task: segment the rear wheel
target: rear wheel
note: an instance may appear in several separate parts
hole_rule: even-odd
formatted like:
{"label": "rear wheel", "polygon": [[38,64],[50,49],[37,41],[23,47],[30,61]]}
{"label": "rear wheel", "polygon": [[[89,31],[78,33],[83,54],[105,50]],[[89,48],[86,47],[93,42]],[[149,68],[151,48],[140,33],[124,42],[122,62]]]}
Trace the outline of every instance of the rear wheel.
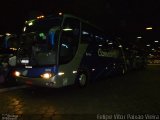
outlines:
{"label": "rear wheel", "polygon": [[121,68],[120,75],[125,75],[127,71],[125,66],[122,65]]}
{"label": "rear wheel", "polygon": [[122,74],[123,76],[126,72],[125,68],[123,66],[122,70]]}

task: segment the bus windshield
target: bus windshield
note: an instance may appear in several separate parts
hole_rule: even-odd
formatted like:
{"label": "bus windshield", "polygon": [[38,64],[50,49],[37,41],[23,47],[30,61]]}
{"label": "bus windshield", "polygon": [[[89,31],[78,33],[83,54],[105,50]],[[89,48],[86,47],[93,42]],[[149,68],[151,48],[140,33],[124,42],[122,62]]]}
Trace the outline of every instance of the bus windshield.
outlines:
{"label": "bus windshield", "polygon": [[37,32],[48,31],[50,28],[55,27],[59,27],[61,25],[62,19],[61,17],[54,17],[56,18],[41,19],[27,21],[24,28],[24,32],[26,33],[33,32]]}
{"label": "bus windshield", "polygon": [[20,40],[20,46],[18,50],[17,60],[17,64],[22,65],[41,66],[52,65],[56,64],[56,56],[58,44],[57,35],[58,37],[58,32],[55,31],[59,30],[59,27],[61,22],[60,19],[52,19],[48,20],[38,20],[33,22],[32,25],[30,22],[25,28],[25,32],[21,35]]}

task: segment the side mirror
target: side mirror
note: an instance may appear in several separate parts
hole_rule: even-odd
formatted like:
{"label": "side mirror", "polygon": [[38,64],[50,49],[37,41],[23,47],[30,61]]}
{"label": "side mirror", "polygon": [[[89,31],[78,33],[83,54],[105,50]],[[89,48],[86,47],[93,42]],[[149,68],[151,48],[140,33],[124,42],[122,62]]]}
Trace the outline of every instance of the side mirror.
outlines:
{"label": "side mirror", "polygon": [[16,58],[17,60],[16,56],[11,56],[13,57],[10,57],[8,62],[10,66],[16,66]]}

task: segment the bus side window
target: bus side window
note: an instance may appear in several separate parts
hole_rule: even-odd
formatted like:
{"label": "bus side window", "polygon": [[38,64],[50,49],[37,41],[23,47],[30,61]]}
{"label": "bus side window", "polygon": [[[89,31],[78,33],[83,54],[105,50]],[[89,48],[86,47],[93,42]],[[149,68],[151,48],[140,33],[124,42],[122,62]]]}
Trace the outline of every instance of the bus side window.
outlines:
{"label": "bus side window", "polygon": [[99,45],[99,53],[98,51],[99,56],[107,57],[112,58],[118,58],[119,54],[119,51],[116,46],[114,42],[115,41],[110,40],[106,40],[108,41],[104,43]]}
{"label": "bus side window", "polygon": [[72,60],[76,53],[78,46],[79,40],[80,22],[78,20],[69,18],[66,18],[64,22],[64,23],[63,27],[60,42],[61,40],[60,51],[60,64],[65,64]]}
{"label": "bus side window", "polygon": [[121,52],[118,44],[113,40],[111,41],[109,41],[108,46],[109,51],[112,57],[115,58],[119,58],[121,53],[119,52]]}

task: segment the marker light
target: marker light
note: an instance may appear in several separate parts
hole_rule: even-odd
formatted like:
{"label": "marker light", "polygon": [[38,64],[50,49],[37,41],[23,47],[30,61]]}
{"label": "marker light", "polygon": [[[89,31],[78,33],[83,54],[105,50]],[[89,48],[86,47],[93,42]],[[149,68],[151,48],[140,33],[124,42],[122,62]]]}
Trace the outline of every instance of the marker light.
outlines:
{"label": "marker light", "polygon": [[52,77],[52,74],[50,73],[45,73],[39,76],[43,77],[41,78],[48,79]]}
{"label": "marker light", "polygon": [[64,72],[59,72],[58,74],[59,76],[64,75]]}
{"label": "marker light", "polygon": [[20,72],[19,71],[15,71],[14,74],[16,77],[20,76]]}
{"label": "marker light", "polygon": [[40,16],[38,16],[37,19],[41,19],[45,17],[42,15]]}

